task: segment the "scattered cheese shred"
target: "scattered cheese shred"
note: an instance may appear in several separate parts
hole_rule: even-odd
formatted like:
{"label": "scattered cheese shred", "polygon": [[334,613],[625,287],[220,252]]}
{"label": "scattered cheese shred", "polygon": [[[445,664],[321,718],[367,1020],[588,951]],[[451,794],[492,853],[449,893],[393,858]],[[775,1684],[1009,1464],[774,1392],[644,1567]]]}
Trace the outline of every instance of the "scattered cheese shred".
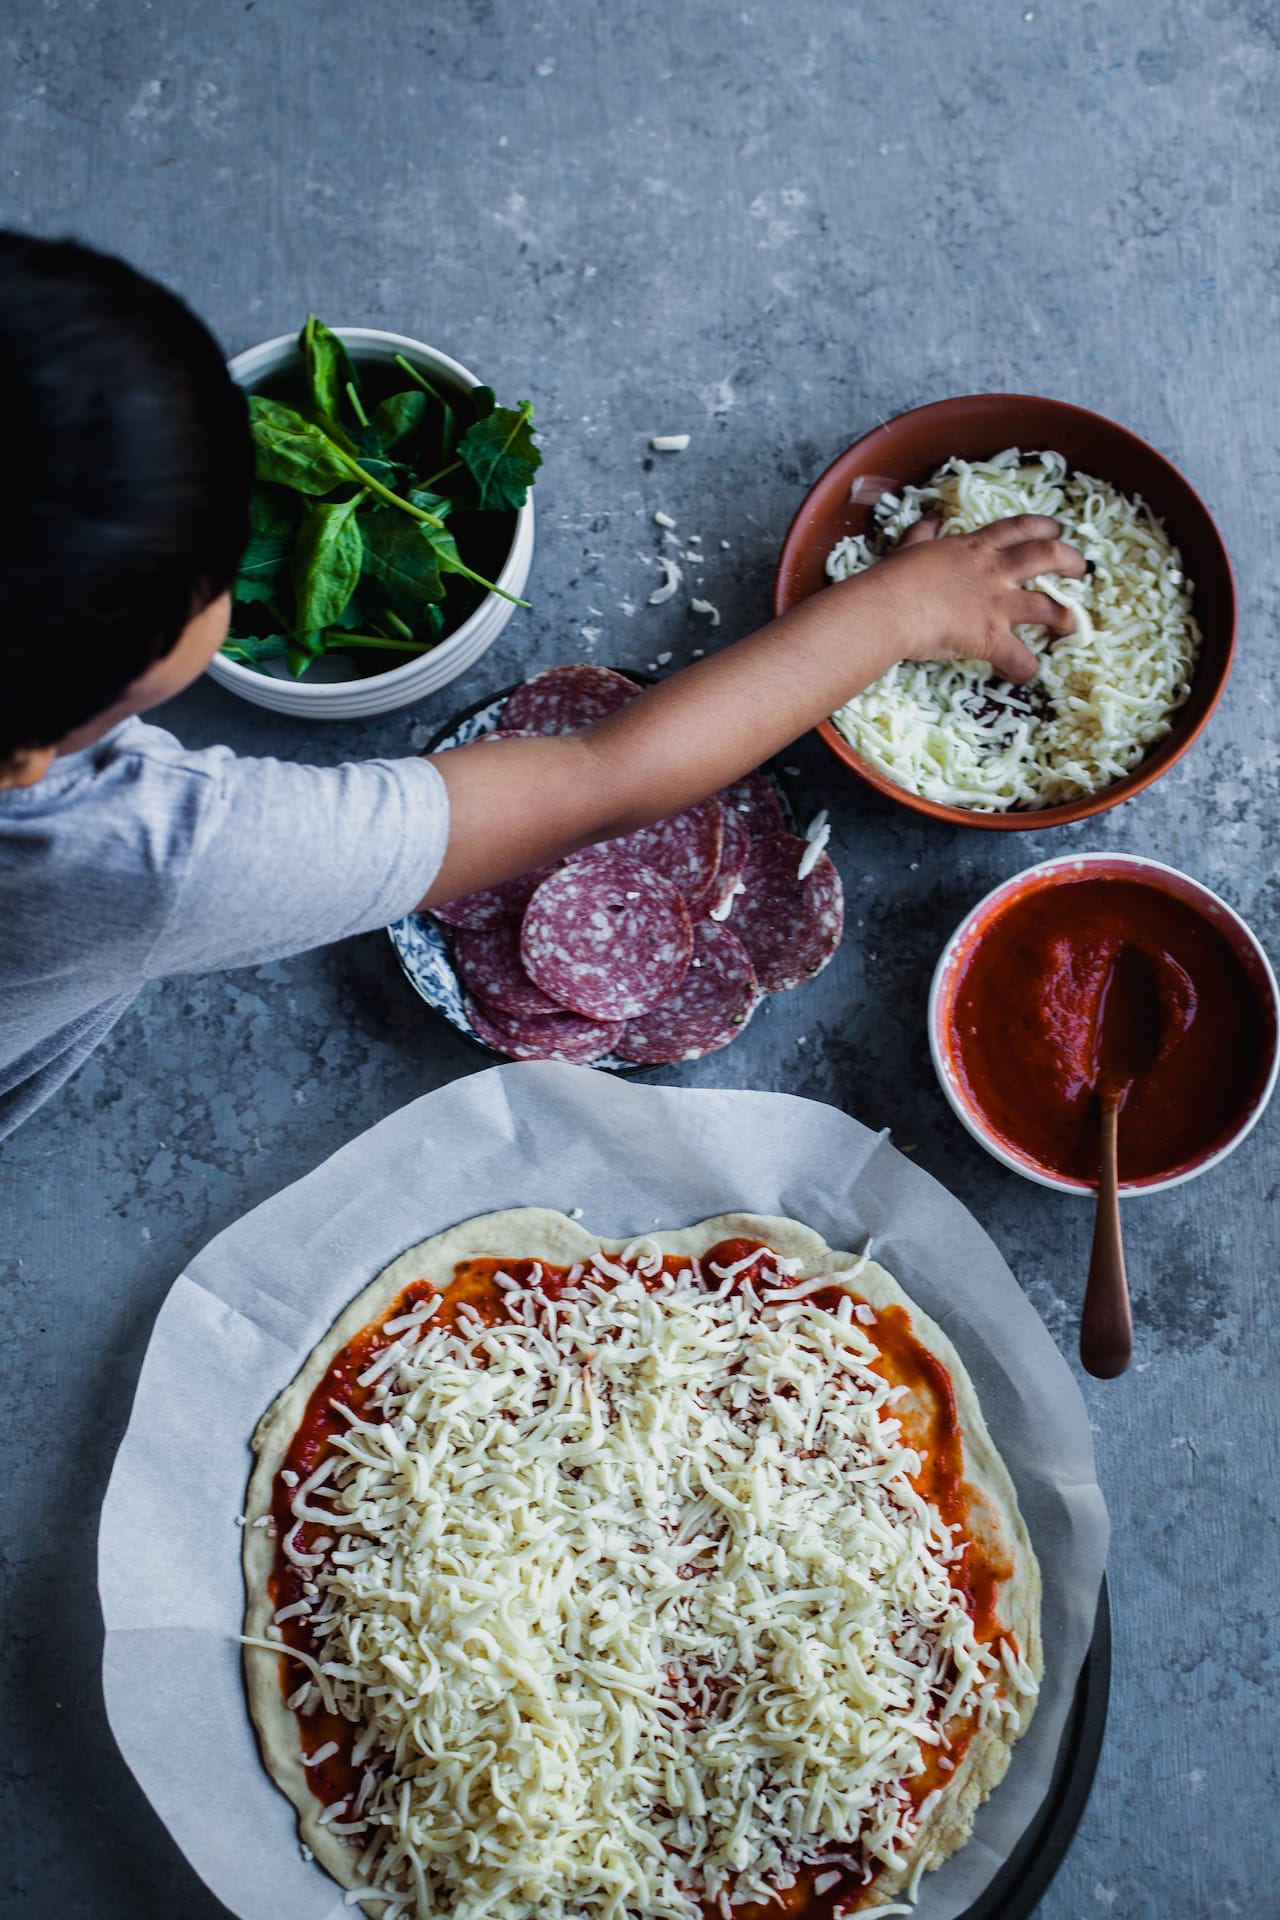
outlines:
{"label": "scattered cheese shred", "polygon": [[877,1350],[848,1293],[835,1308],[816,1283],[788,1291],[786,1260],[737,1285],[735,1272],[662,1274],[657,1243],[642,1238],[628,1249],[645,1271],[636,1274],[604,1256],[574,1270],[557,1298],[507,1283],[507,1322],[423,1325],[376,1382],[372,1407],[335,1440],[332,1470],[307,1481],[306,1500],[325,1503],[338,1548],[319,1573],[303,1712],[316,1690],[359,1730],[354,1762],[369,1769],[353,1810],[345,1799],[326,1816],[360,1848],[360,1905],[379,1892],[395,1916],[561,1920],[698,1920],[703,1898],[724,1913],[793,1883],[796,1864],[852,1850],[867,1872],[906,1863],[919,1823],[908,1787],[947,1712],[1000,1724],[1031,1677],[981,1644],[952,1575],[963,1548],[910,1481],[919,1466],[893,1413],[897,1390],[868,1367]]}
{"label": "scattered cheese shred", "polygon": [[663,583],[648,596],[648,604],[653,605],[661,605],[675,596],[683,580],[682,570],[676,562],[665,557],[659,557],[658,564],[663,571]]}
{"label": "scattered cheese shred", "polygon": [[1033,583],[1076,614],[1076,633],[1051,642],[1039,626],[1016,629],[1041,662],[1037,678],[1024,688],[993,679],[985,662],[900,662],[833,716],[836,725],[862,756],[899,785],[930,800],[989,812],[1042,807],[1097,792],[1133,769],[1149,747],[1169,732],[1173,717],[1188,696],[1201,639],[1179,553],[1147,504],[1081,472],[1068,473],[1063,455],[1049,451],[1024,460],[1016,448],[985,462],[948,461],[925,487],[882,496],[875,508],[876,532],[842,540],[826,560],[831,579],[846,579],[880,559],[925,512],[941,512],[943,535],[971,532],[993,520],[1026,512],[1054,516],[1094,569],[1085,580],[1043,577]]}
{"label": "scattered cheese shred", "polygon": [[717,904],[709,910],[708,917],[718,922],[725,922],[732,912],[735,899],[746,891],[743,881],[740,877],[726,891]]}
{"label": "scattered cheese shred", "polygon": [[827,811],[824,807],[814,818],[805,832],[806,848],[797,868],[797,878],[802,881],[810,874],[822,856],[831,838],[831,830]]}

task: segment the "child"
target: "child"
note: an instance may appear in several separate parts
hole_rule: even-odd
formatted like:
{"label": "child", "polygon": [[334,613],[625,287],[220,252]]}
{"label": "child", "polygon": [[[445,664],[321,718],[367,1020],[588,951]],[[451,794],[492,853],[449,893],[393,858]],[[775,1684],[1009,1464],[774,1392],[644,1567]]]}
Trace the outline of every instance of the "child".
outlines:
{"label": "child", "polygon": [[0,366],[9,443],[0,538],[0,1137],[12,1129],[72,1073],[149,979],[264,962],[389,923],[417,907],[455,898],[669,814],[722,787],[782,748],[902,658],[983,657],[1012,681],[1028,680],[1036,662],[1010,630],[1019,621],[1070,632],[1072,615],[1023,583],[1042,573],[1080,575],[1085,564],[1051,520],[1027,515],[941,542],[924,522],[894,556],[658,686],[579,734],[321,769],[237,756],[222,746],[193,753],[139,717],[194,682],[228,633],[229,590],[245,536],[253,456],[244,403],[210,334],[179,300],[122,263],[79,246],[0,233]]}

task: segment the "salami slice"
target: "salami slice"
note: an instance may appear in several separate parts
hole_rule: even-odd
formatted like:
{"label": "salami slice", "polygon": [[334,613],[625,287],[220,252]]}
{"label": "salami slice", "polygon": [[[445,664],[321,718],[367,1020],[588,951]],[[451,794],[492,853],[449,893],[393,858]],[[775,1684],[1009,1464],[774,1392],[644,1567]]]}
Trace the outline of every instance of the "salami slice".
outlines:
{"label": "salami slice", "polygon": [[688,910],[678,888],[662,874],[627,855],[603,851],[564,867],[542,882],[527,906],[520,935],[524,966],[536,985],[561,1005],[594,1019],[622,1021],[646,1012],[677,986],[687,970],[692,947],[692,929]]}
{"label": "salami slice", "polygon": [[739,816],[753,838],[772,833],[788,831],[788,824],[775,782],[761,769],[755,769],[721,792],[720,797],[726,808]]}
{"label": "salami slice", "polygon": [[724,811],[718,799],[714,797],[590,850],[628,855],[670,878],[693,907],[708,896],[719,865],[724,838]]}
{"label": "salami slice", "polygon": [[751,836],[744,816],[731,807],[722,807],[724,822],[724,834],[720,860],[713,882],[704,899],[703,910],[716,920],[727,919],[742,878],[751,844]]}
{"label": "salami slice", "polygon": [[705,920],[695,928],[691,963],[680,985],[663,1002],[625,1026],[615,1048],[621,1058],[644,1065],[666,1064],[696,1058],[729,1044],[745,1026],[758,1000],[757,978],[750,957],[739,939],[727,927]]}
{"label": "salami slice", "polygon": [[537,886],[556,869],[544,866],[516,878],[451,901],[440,903],[429,910],[447,926],[479,931],[494,928],[508,922],[517,922]]}
{"label": "salami slice", "polygon": [[530,981],[521,960],[519,922],[511,918],[494,927],[481,930],[460,929],[453,940],[454,967],[466,991],[492,1012],[508,1015],[546,1015],[565,1011]]}
{"label": "salami slice", "polygon": [[824,853],[803,882],[797,877],[800,862],[808,850],[808,842],[794,835],[776,832],[753,841],[743,875],[744,890],[735,900],[729,922],[752,959],[762,989],[776,993],[796,986],[820,972],[837,950],[843,926],[843,891],[839,873]]}
{"label": "salami slice", "polygon": [[606,1023],[563,1012],[540,1015],[509,1015],[488,1010],[472,999],[464,1007],[476,1035],[487,1045],[514,1059],[563,1061],[583,1065],[611,1051],[622,1031],[621,1023]]}
{"label": "salami slice", "polygon": [[534,676],[511,694],[501,712],[500,725],[505,732],[515,730],[547,735],[575,732],[621,707],[640,692],[638,685],[612,670],[587,663],[578,663],[548,669]]}

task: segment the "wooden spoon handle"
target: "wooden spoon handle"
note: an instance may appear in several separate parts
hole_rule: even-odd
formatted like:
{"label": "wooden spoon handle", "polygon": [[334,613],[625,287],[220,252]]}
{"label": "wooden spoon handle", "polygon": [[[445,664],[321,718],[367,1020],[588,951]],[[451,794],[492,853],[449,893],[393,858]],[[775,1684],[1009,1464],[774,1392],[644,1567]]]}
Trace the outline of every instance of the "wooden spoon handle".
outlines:
{"label": "wooden spoon handle", "polygon": [[1101,1116],[1101,1164],[1093,1240],[1080,1335],[1080,1357],[1085,1369],[1096,1378],[1114,1378],[1125,1371],[1131,1360],[1133,1343],[1131,1314],[1121,1229],[1117,1162],[1118,1102],[1104,1099]]}

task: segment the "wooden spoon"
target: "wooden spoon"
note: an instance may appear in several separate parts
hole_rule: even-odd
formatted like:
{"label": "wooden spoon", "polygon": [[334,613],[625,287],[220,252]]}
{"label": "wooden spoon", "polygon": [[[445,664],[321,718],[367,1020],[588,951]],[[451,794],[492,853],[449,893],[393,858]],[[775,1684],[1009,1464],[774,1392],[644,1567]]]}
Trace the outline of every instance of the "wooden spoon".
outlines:
{"label": "wooden spoon", "polygon": [[1150,962],[1138,949],[1126,946],[1118,951],[1103,988],[1098,1015],[1096,1088],[1101,1118],[1100,1173],[1091,1257],[1080,1331],[1080,1358],[1086,1370],[1097,1378],[1113,1378],[1126,1371],[1132,1356],[1133,1336],[1118,1196],[1118,1138],[1120,1114],[1136,1080],[1161,1054],[1163,1039],[1160,989]]}

